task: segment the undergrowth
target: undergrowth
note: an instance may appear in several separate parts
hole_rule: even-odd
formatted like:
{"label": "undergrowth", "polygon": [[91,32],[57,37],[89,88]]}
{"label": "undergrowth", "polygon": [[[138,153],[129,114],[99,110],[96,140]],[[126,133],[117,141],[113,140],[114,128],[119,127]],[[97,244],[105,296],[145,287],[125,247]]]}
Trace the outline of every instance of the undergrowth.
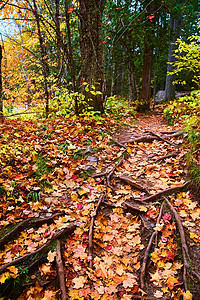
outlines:
{"label": "undergrowth", "polygon": [[170,102],[168,106],[164,110],[164,114],[167,118],[170,125],[175,125],[178,121],[178,123],[182,123],[184,130],[187,134],[186,141],[185,140],[186,146],[189,146],[189,150],[186,157],[187,166],[190,173],[192,177],[200,188],[200,91],[193,91],[190,96],[186,96]]}

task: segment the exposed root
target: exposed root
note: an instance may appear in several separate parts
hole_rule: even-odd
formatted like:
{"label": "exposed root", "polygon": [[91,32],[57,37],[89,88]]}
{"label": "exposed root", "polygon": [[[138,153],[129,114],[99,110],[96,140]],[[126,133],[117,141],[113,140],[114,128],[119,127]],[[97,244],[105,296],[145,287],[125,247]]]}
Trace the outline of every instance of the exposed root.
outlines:
{"label": "exposed root", "polygon": [[145,188],[139,184],[134,182],[130,177],[123,175],[119,176],[116,177],[118,178],[122,181],[126,183],[135,189],[146,193],[148,195],[150,195],[149,191]]}
{"label": "exposed root", "polygon": [[112,141],[117,145],[120,147],[122,147],[126,149],[127,147],[121,143],[114,139],[111,139],[111,141]]}
{"label": "exposed root", "polygon": [[[149,254],[154,238],[156,238],[157,234],[157,231],[154,231],[150,239],[146,250],[144,256],[143,262],[141,267],[140,276],[141,289],[144,289],[145,285],[144,281],[145,277],[146,269],[146,265],[148,260]],[[157,219],[157,220],[156,224],[159,224],[161,217],[162,217],[163,207],[164,204],[162,204],[159,215]]]}
{"label": "exposed root", "polygon": [[[181,219],[179,215],[176,210],[170,202],[165,196],[164,198],[166,202],[173,214],[176,220],[177,225],[179,230],[181,241],[183,258],[184,268],[183,278],[185,290],[187,290],[187,280],[186,275],[187,271],[190,271],[190,265],[191,261],[185,237],[184,229],[182,224]],[[196,272],[192,270],[191,273],[196,276],[199,281],[200,281],[200,277]],[[189,260],[189,264],[188,262]]]}
{"label": "exposed root", "polygon": [[5,235],[0,240],[0,247],[3,244],[7,243],[11,238],[21,230],[30,226],[30,225],[39,226],[43,224],[47,223],[51,221],[56,217],[63,215],[65,213],[57,213],[47,218],[38,218],[40,219],[32,218],[28,219],[21,222],[12,230]]}
{"label": "exposed root", "polygon": [[155,194],[145,198],[143,200],[139,199],[134,199],[141,202],[150,201],[154,201],[159,199],[163,196],[167,196],[172,194],[176,192],[178,192],[187,187],[188,187],[188,186],[191,182],[192,181],[188,181],[182,185],[170,188],[167,189],[156,193]]}
{"label": "exposed root", "polygon": [[91,222],[89,230],[89,235],[88,240],[89,238],[88,245],[88,256],[89,266],[92,270],[93,258],[93,233],[94,221],[99,209],[102,202],[104,202],[105,195],[103,194],[102,194],[98,202],[95,210],[92,215]]}
{"label": "exposed root", "polygon": [[57,241],[56,254],[56,263],[58,275],[60,288],[61,292],[61,300],[64,300],[69,299],[67,295],[65,281],[64,267],[63,265],[61,251],[61,245],[59,240]]}
{"label": "exposed root", "polygon": [[23,260],[27,259],[36,254],[40,253],[44,250],[49,246],[51,242],[61,237],[62,235],[67,234],[71,234],[75,229],[77,225],[73,224],[72,224],[56,233],[53,237],[42,246],[38,249],[31,253],[29,253],[10,262],[6,264],[0,268],[0,274],[7,268],[10,266],[12,266],[22,262]]}
{"label": "exposed root", "polygon": [[177,153],[173,152],[172,152],[168,154],[158,158],[153,162],[156,163],[163,160],[169,158],[178,156],[177,155]]}

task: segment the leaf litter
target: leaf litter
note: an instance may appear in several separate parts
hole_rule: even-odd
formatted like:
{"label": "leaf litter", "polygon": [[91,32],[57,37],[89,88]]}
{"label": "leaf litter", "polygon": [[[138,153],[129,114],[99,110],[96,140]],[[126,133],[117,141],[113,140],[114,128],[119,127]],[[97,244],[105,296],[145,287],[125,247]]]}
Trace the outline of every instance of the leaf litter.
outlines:
{"label": "leaf litter", "polygon": [[[6,120],[1,124],[0,155],[1,170],[0,183],[1,200],[0,211],[1,248],[0,253],[0,283],[1,297],[8,299],[65,299],[65,292],[68,299],[139,299],[199,299],[199,266],[196,262],[198,253],[194,250],[199,248],[199,232],[200,208],[190,192],[190,186],[184,166],[184,159],[187,149],[184,145],[184,135],[180,129],[175,132],[158,116],[151,114],[147,118],[139,114],[134,123],[127,118],[120,122],[105,117],[103,121],[58,118],[38,121]],[[20,286],[20,291],[12,294],[17,281]],[[55,241],[61,241],[60,250],[55,249]],[[56,262],[57,256],[61,256],[61,263]],[[182,225],[181,230],[178,217]]]}

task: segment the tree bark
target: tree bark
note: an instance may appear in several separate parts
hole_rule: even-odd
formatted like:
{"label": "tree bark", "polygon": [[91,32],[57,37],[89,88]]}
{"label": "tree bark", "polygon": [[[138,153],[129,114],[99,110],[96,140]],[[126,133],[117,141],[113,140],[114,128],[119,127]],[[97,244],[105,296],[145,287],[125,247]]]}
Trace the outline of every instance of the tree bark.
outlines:
{"label": "tree bark", "polygon": [[47,54],[46,53],[45,45],[42,34],[40,25],[40,21],[36,3],[36,0],[33,0],[33,12],[34,16],[35,16],[38,33],[39,40],[41,53],[41,61],[43,70],[44,84],[46,104],[45,108],[46,114],[47,117],[49,113],[49,97],[48,84],[49,68],[46,59]]}
{"label": "tree bark", "polygon": [[3,106],[2,91],[2,47],[0,44],[0,120],[3,116]]}
{"label": "tree bark", "polygon": [[140,103],[137,108],[138,111],[141,112],[148,111],[150,108],[151,88],[151,77],[153,61],[153,45],[151,40],[147,37],[146,36],[144,48],[143,65],[142,83],[142,87],[140,99]]}
{"label": "tree bark", "polygon": [[172,72],[174,68],[172,64],[170,63],[174,63],[176,60],[175,56],[174,58],[175,50],[177,49],[177,45],[175,43],[177,39],[180,35],[181,27],[181,18],[176,18],[171,15],[170,18],[170,25],[171,37],[168,55],[168,59],[167,74],[166,78],[165,95],[165,99],[171,99],[175,98],[175,94],[176,86],[172,83],[174,82],[176,78],[176,74],[169,75],[168,72]]}
{"label": "tree bark", "polygon": [[60,23],[59,18],[60,14],[59,13],[60,9],[59,0],[55,0],[55,19],[56,33],[57,51],[56,56],[57,54],[57,82],[59,90],[60,93],[61,85],[61,73],[62,69],[61,60],[61,54],[62,42],[60,28]]}
{"label": "tree bark", "polygon": [[[71,42],[71,34],[69,22],[68,4],[68,0],[65,0],[65,14],[67,30],[68,44],[68,48],[69,66],[71,75],[73,90],[75,92],[77,92],[76,80],[75,73],[74,63],[73,56],[73,50]],[[78,100],[76,96],[75,97],[75,112],[77,116],[78,114]]]}
{"label": "tree bark", "polygon": [[[89,84],[89,86],[93,85],[96,91],[99,91],[103,93],[104,75],[104,53],[103,49],[102,26],[102,17],[105,1],[87,0],[80,0],[80,39],[81,59],[82,63],[81,74],[81,83],[85,82]],[[89,92],[85,93],[85,86],[82,86],[82,93],[84,93],[86,97],[85,99],[90,107],[92,107],[95,111],[99,111],[103,114],[103,99],[102,95],[93,95]]]}

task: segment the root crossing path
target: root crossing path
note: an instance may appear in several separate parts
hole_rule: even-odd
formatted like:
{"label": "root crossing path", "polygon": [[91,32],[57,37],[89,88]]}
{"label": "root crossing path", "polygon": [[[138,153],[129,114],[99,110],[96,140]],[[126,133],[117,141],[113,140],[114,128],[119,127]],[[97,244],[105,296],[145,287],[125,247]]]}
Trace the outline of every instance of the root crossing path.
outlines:
{"label": "root crossing path", "polygon": [[[200,209],[191,190],[192,183],[188,177],[184,161],[187,150],[184,144],[184,131],[180,128],[173,128],[167,125],[160,114],[136,115],[136,121],[110,130],[101,124],[95,136],[90,134],[93,125],[80,123],[74,127],[70,125],[66,135],[66,126],[60,126],[60,133],[56,140],[52,137],[39,143],[45,149],[53,149],[52,140],[57,144],[62,136],[68,141],[67,147],[57,147],[52,158],[56,167],[48,176],[50,187],[46,187],[40,194],[40,198],[27,202],[21,197],[13,204],[2,207],[1,221],[0,284],[1,296],[7,299],[103,299],[115,300],[144,299],[200,299],[199,238]],[[76,160],[74,156],[81,149],[83,155]],[[13,290],[18,281],[21,294]],[[4,129],[10,124],[4,124]],[[89,137],[92,142],[88,143]]]}

